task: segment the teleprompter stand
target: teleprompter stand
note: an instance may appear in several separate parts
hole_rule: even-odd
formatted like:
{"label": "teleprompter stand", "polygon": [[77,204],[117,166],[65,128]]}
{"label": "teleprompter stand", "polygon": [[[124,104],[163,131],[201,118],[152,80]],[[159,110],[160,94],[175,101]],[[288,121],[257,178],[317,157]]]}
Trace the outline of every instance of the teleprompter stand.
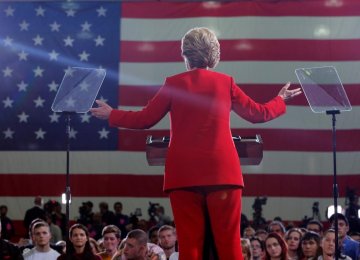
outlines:
{"label": "teleprompter stand", "polygon": [[[71,116],[81,113],[87,113],[92,106],[102,84],[106,74],[105,70],[101,69],[85,68],[74,67],[67,70],[63,78],[52,105],[52,111],[63,114],[65,116],[66,126],[66,132],[67,136],[66,141],[66,185],[65,189],[66,207],[66,235],[69,231],[70,205],[71,198],[70,181],[70,156],[71,122]],[[67,248],[69,248],[69,240],[67,234]]]}
{"label": "teleprompter stand", "polygon": [[338,213],[337,211],[339,192],[337,181],[336,149],[336,115],[343,111],[349,111],[352,109],[349,101],[335,67],[328,66],[326,67],[300,68],[295,70],[295,72],[304,92],[311,109],[315,113],[325,113],[332,116],[332,139],[333,161],[333,184],[334,216],[335,242],[337,246],[335,248],[335,259],[338,260],[340,255],[338,232]]}

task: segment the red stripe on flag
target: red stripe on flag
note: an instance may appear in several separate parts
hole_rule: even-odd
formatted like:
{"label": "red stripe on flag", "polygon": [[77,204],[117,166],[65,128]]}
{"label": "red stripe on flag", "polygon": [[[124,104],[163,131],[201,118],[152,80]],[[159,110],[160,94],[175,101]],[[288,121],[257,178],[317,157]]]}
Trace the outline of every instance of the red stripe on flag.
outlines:
{"label": "red stripe on flag", "polygon": [[[292,151],[315,152],[328,152],[332,151],[332,140],[331,119],[329,116],[329,130],[310,130],[306,129],[302,130],[296,129],[264,129],[260,128],[256,129],[232,129],[233,135],[246,136],[255,136],[256,134],[260,134],[264,143],[264,150],[273,151]],[[126,151],[145,151],[146,145],[146,136],[151,135],[157,137],[169,136],[169,130],[135,130],[119,129],[119,139],[118,137],[119,150]],[[354,129],[352,130],[337,130],[337,151],[341,152],[352,151],[360,151],[360,129]]]}
{"label": "red stripe on flag", "polygon": [[[162,191],[163,176],[159,175],[135,175],[123,173],[115,174],[79,174],[71,173],[70,180],[71,192],[73,196],[98,196],[115,197],[119,196],[128,197],[164,197],[165,195]],[[0,196],[35,196],[40,194],[43,196],[59,196],[65,192],[66,175],[54,174],[1,174],[0,192]]]}
{"label": "red stripe on flag", "polygon": [[[294,175],[271,174],[245,174],[244,179],[245,183],[244,196],[267,196],[290,197],[332,197],[333,177],[332,175],[324,176]],[[360,187],[360,179],[355,175],[349,175],[345,176],[343,175],[337,177],[337,182],[340,188],[340,196],[345,196],[345,187]]]}
{"label": "red stripe on flag", "polygon": [[[72,174],[70,179],[72,196],[91,197],[99,196],[114,197],[166,197],[166,194],[162,192],[163,175],[133,175],[118,173],[120,174]],[[245,183],[244,196],[299,197],[331,197],[332,193],[332,184],[333,178],[330,174],[326,176],[267,174],[244,174]],[[65,191],[65,175],[53,174],[1,174],[2,180],[0,186],[0,196],[36,196],[40,193],[44,196],[59,196]],[[340,188],[340,196],[345,196],[345,187],[349,186],[354,187],[360,187],[360,178],[355,175],[342,175],[338,177],[338,183]]]}
{"label": "red stripe on flag", "polygon": [[204,2],[189,2],[191,3],[181,2],[177,3],[165,2],[161,3],[157,1],[151,2],[128,2],[122,3],[122,17],[126,18],[159,19],[165,19],[199,17],[222,17],[245,16],[273,16],[277,17],[282,16],[356,16],[360,15],[360,4],[358,0],[315,0],[311,1],[305,0],[299,1],[247,1],[222,3],[214,1]]}
{"label": "red stripe on flag", "polygon": [[[295,61],[341,61],[345,60],[350,61],[356,61],[360,60],[360,40],[353,39],[351,40],[318,40],[284,39],[279,40],[269,39],[239,39],[235,40],[220,40],[221,50],[221,61],[228,61]],[[178,62],[183,60],[181,56],[180,39],[177,41],[159,41],[155,42],[143,41],[121,41],[120,46],[120,61],[125,62]]]}

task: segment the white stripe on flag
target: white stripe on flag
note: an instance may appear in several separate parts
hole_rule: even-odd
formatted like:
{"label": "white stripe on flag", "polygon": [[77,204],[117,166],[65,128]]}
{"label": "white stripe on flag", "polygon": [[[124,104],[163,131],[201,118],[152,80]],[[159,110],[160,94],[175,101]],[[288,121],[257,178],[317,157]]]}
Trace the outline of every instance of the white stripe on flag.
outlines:
{"label": "white stripe on flag", "polygon": [[221,39],[278,39],[282,38],[287,39],[353,39],[360,38],[360,17],[267,17],[252,16],[248,17],[211,17],[189,18],[165,19],[139,19],[125,18],[121,20],[121,40],[144,41],[163,41],[180,40],[183,35],[190,29],[194,27],[207,27],[214,30]]}
{"label": "white stripe on flag", "polygon": [[[164,166],[149,166],[147,162],[145,152],[123,152],[96,151],[92,152],[71,152],[70,157],[70,172],[73,174],[118,174],[122,173],[126,174],[143,175],[162,175],[164,171]],[[242,166],[243,173],[254,173],[294,175],[299,174],[312,176],[313,175],[324,176],[333,174],[332,152],[295,152],[265,151],[263,159],[260,165],[256,166]],[[66,172],[65,152],[0,152],[0,174],[61,174]],[[338,174],[357,175],[360,171],[360,152],[337,152],[337,166]],[[329,147],[331,144],[331,140],[329,140]]]}
{"label": "white stripe on flag", "polygon": [[[360,61],[348,62],[303,62],[291,61],[285,62],[271,61],[267,62],[259,61],[251,61],[235,62],[227,61],[221,62],[220,60],[219,66],[214,70],[232,75],[237,83],[262,84],[284,84],[289,81],[294,83],[298,83],[295,73],[295,69],[300,68],[315,67],[330,66],[334,66],[338,72],[343,84],[350,84],[359,83]],[[185,71],[185,66],[183,62],[144,63],[139,63],[121,62],[119,68],[119,85],[151,86],[163,84],[166,77]]]}

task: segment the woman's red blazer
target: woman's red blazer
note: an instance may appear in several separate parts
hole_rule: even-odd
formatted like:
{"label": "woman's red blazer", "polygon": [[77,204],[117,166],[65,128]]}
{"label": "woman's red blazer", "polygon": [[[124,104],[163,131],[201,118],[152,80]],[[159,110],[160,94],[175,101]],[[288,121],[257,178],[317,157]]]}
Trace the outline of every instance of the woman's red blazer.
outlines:
{"label": "woman's red blazer", "polygon": [[224,74],[204,69],[197,69],[178,74],[167,78],[164,84],[157,93],[141,111],[112,110],[109,120],[110,126],[134,129],[146,129],[151,127],[161,120],[169,111],[170,115],[170,142],[165,166],[164,191],[188,187],[218,185],[233,185],[242,187],[244,185],[238,156],[233,141],[230,126],[230,114],[231,110],[247,121],[257,123],[269,121],[285,113],[286,107],[282,98],[278,96],[264,104],[256,103],[237,86],[231,76]]}

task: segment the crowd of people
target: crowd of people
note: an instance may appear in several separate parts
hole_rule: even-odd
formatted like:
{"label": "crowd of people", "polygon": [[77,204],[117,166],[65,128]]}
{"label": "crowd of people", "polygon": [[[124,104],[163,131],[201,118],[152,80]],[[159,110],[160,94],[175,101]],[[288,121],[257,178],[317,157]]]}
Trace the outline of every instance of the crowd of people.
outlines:
{"label": "crowd of people", "polygon": [[[281,221],[273,221],[268,225],[267,230],[263,229],[254,230],[252,227],[245,228],[242,240],[244,259],[264,260],[308,260],[312,259],[316,260],[335,259],[336,248],[334,224],[334,215],[329,219],[329,228],[324,230],[322,222],[315,220],[311,220],[302,227],[290,227],[286,228]],[[359,233],[352,232],[350,237],[349,223],[346,217],[342,214],[338,212],[338,242],[340,254],[337,259],[360,259],[360,238]]]}
{"label": "crowd of people", "polygon": [[[27,225],[28,237],[21,238],[16,244],[8,241],[15,230],[1,230],[0,249],[0,259],[50,260],[54,259],[125,260],[138,259],[145,260],[177,260],[179,256],[175,223],[165,215],[164,208],[160,205],[150,203],[148,220],[138,218],[136,214],[129,216],[122,213],[123,207],[121,201],[113,204],[114,211],[110,210],[107,202],[100,202],[99,207],[99,212],[93,212],[93,203],[89,201],[83,203],[79,210],[80,216],[75,224],[71,225],[67,235],[60,226],[66,225],[65,215],[61,211],[61,205],[55,201],[49,201],[42,206],[42,201],[40,197],[36,197],[34,201],[34,207],[27,210],[24,219],[24,225]],[[335,259],[335,242],[334,217],[329,220],[328,228],[324,229],[323,223],[317,220],[309,220],[306,224],[298,227],[292,226],[285,226],[281,220],[275,220],[263,227],[255,229],[250,221],[242,226],[242,235],[241,244],[244,260],[305,260],[316,259],[320,260]],[[349,222],[345,215],[338,213],[338,234],[340,255],[338,259],[355,260],[360,260],[360,233],[349,231]],[[8,208],[2,204],[0,208],[2,212],[1,224],[6,224],[5,229],[11,226],[11,221],[3,211]],[[213,254],[207,254],[207,259],[217,259],[216,248]]]}

